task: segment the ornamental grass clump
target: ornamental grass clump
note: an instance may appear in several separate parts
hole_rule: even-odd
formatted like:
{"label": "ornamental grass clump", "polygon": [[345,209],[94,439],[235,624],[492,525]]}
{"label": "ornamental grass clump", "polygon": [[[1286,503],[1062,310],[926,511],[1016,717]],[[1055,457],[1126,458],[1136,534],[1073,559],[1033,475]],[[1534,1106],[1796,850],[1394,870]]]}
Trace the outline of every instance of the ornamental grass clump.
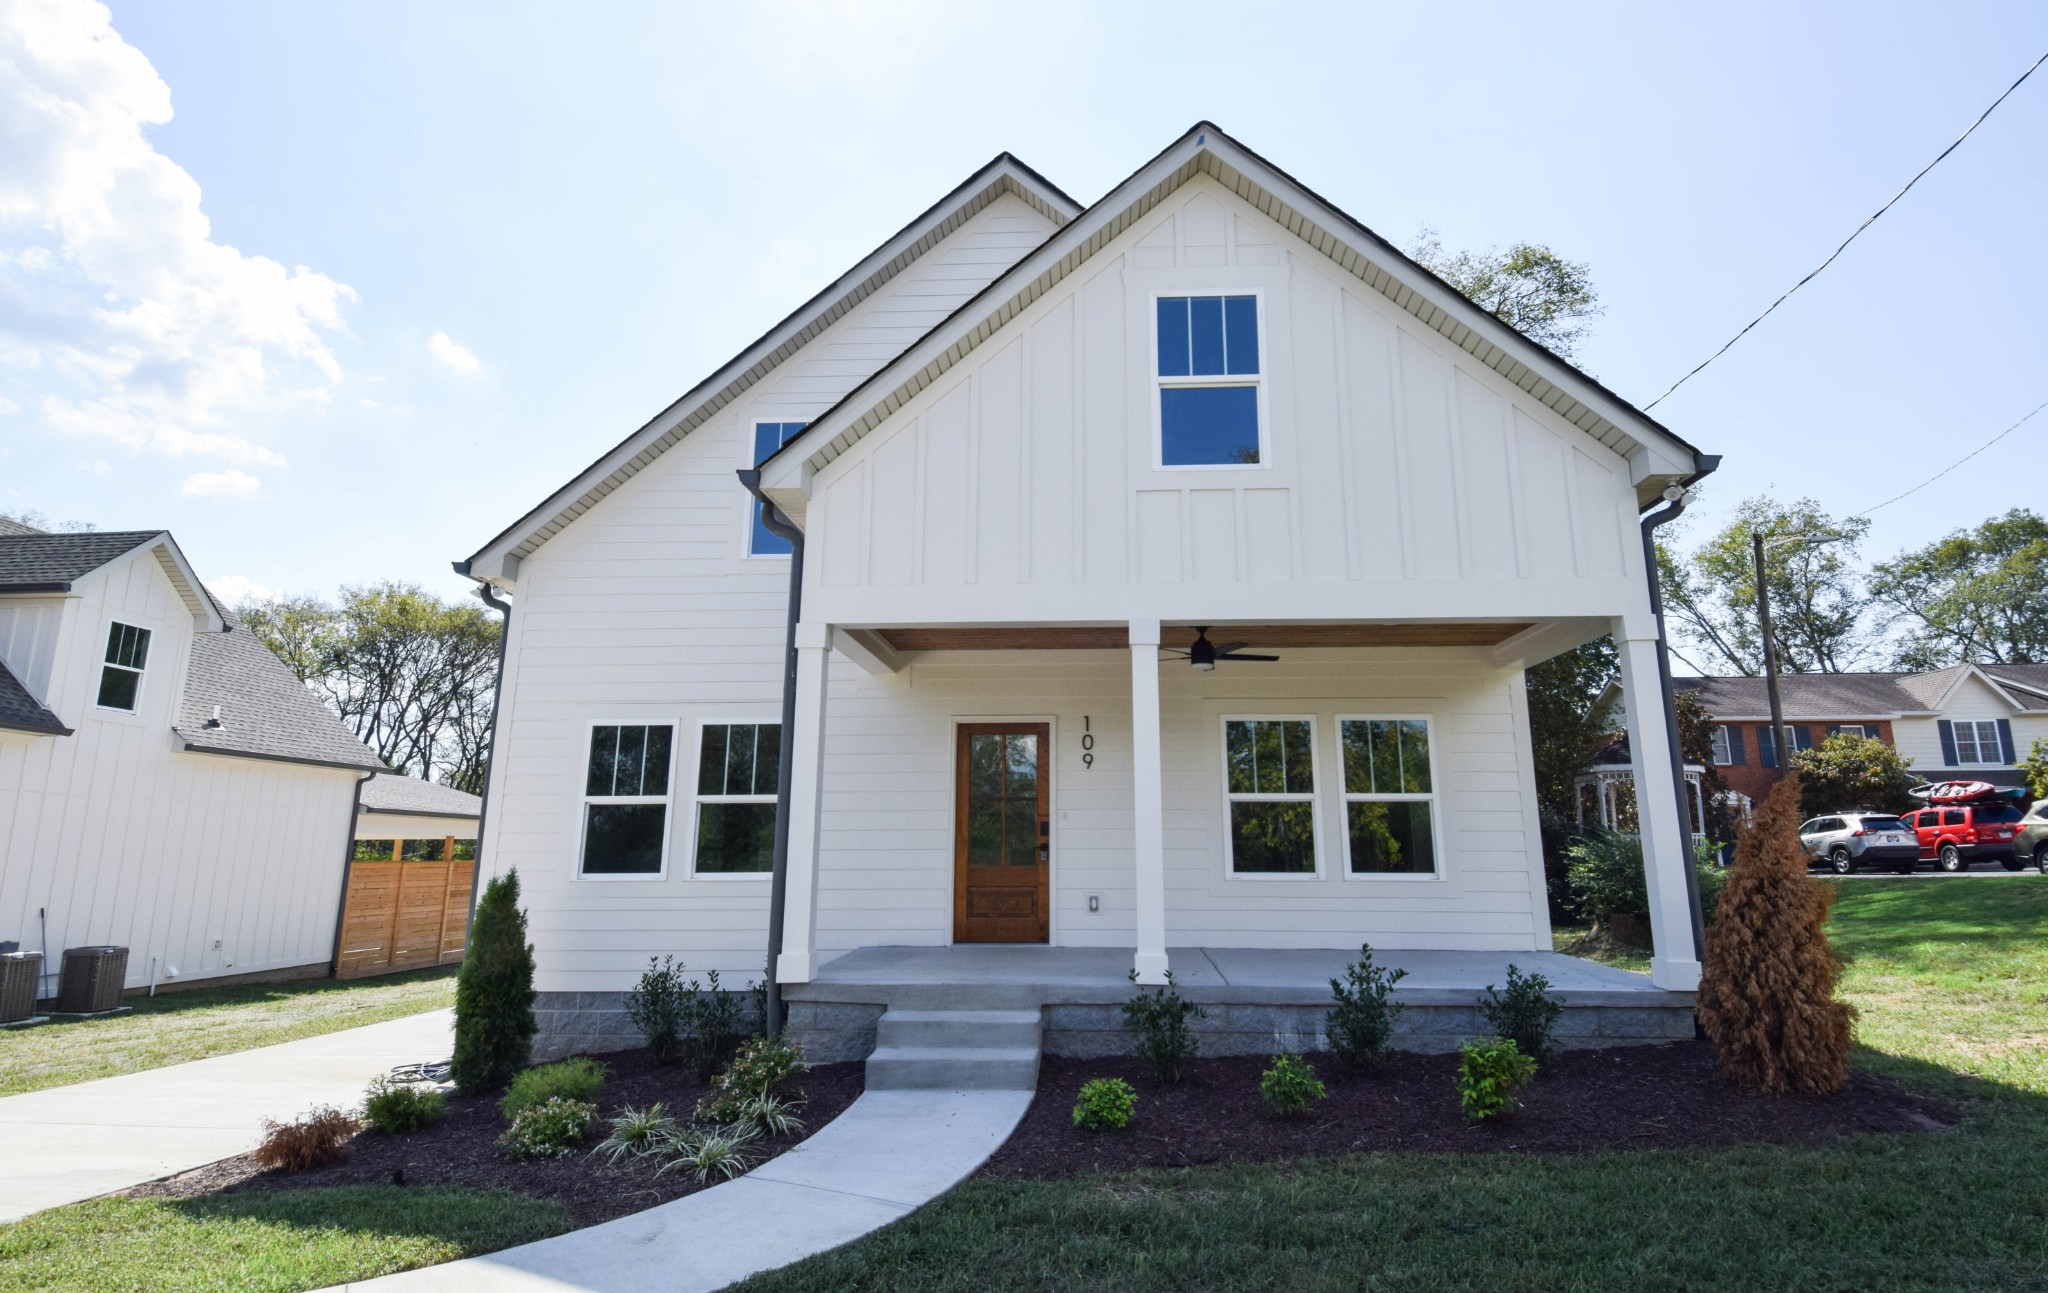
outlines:
{"label": "ornamental grass clump", "polygon": [[298,1119],[285,1122],[264,1120],[265,1137],[255,1152],[256,1159],[264,1168],[291,1172],[299,1172],[326,1165],[339,1159],[348,1140],[357,1133],[361,1124],[353,1115],[331,1106],[317,1106]]}
{"label": "ornamental grass clump", "polygon": [[1121,1078],[1097,1078],[1084,1083],[1078,1093],[1072,1116],[1075,1127],[1094,1132],[1120,1131],[1128,1127],[1138,1101],[1137,1092]]}
{"label": "ornamental grass clump", "polygon": [[563,1157],[583,1144],[598,1116],[597,1106],[589,1102],[556,1096],[520,1110],[496,1143],[512,1157],[519,1159],[545,1159]]}
{"label": "ornamental grass clump", "polygon": [[670,1160],[657,1169],[657,1176],[672,1171],[683,1171],[699,1183],[733,1178],[749,1170],[753,1162],[751,1148],[760,1135],[750,1127],[733,1126],[710,1129],[691,1128],[676,1134],[658,1152]]}
{"label": "ornamental grass clump", "polygon": [[1797,833],[1800,815],[1798,774],[1785,776],[1760,806],[1739,841],[1714,926],[1708,932],[1702,979],[1696,1002],[1698,1016],[1717,1053],[1723,1075],[1734,1084],[1781,1094],[1825,1095],[1844,1086],[1854,1009],[1834,998],[1839,964],[1825,931],[1832,892],[1812,879]]}
{"label": "ornamental grass clump", "polygon": [[1325,1017],[1330,1046],[1345,1067],[1355,1072],[1375,1068],[1386,1058],[1395,1022],[1405,1006],[1391,1000],[1392,989],[1408,973],[1403,969],[1390,969],[1375,965],[1369,944],[1361,944],[1361,959],[1348,965],[1343,979],[1329,980],[1336,1006]]}
{"label": "ornamental grass clump", "polygon": [[[1122,1007],[1126,1029],[1135,1035],[1135,1057],[1156,1079],[1167,1084],[1175,1084],[1186,1078],[1200,1047],[1189,1021],[1206,1017],[1205,1009],[1180,997],[1172,972],[1167,971],[1165,986],[1150,990],[1140,989]],[[1136,982],[1135,970],[1129,977]]]}
{"label": "ornamental grass clump", "polygon": [[531,1040],[537,1029],[533,1011],[535,966],[532,948],[526,941],[526,916],[518,907],[519,887],[516,870],[490,880],[478,902],[467,947],[457,981],[451,1075],[458,1089],[468,1095],[498,1090],[530,1062]]}
{"label": "ornamental grass clump", "polygon": [[1563,1009],[1561,1002],[1548,995],[1549,981],[1541,972],[1524,975],[1511,963],[1507,973],[1507,988],[1503,993],[1491,985],[1477,1002],[1480,1012],[1499,1036],[1514,1041],[1523,1055],[1538,1062],[1548,1058],[1553,1049],[1553,1031]]}
{"label": "ornamental grass clump", "polygon": [[656,1152],[681,1130],[675,1119],[666,1112],[661,1102],[657,1102],[645,1109],[624,1108],[611,1120],[609,1136],[590,1151],[614,1164],[630,1157],[643,1157]]}
{"label": "ornamental grass clump", "polygon": [[1520,1095],[1537,1072],[1537,1060],[1523,1052],[1512,1038],[1501,1038],[1467,1041],[1463,1046],[1457,1079],[1461,1109],[1466,1122],[1474,1124],[1501,1117],[1518,1106]]}
{"label": "ornamental grass clump", "polygon": [[594,1104],[609,1069],[603,1062],[581,1056],[525,1070],[512,1079],[499,1103],[500,1113],[510,1121],[523,1110],[557,1098]]}
{"label": "ornamental grass clump", "polygon": [[380,1132],[396,1135],[410,1134],[440,1121],[447,1113],[444,1094],[436,1087],[396,1081],[386,1075],[381,1075],[371,1082],[365,1094],[363,1119]]}
{"label": "ornamental grass clump", "polygon": [[1260,1079],[1260,1094],[1267,1108],[1280,1118],[1296,1118],[1305,1116],[1316,1103],[1328,1097],[1325,1084],[1318,1078],[1312,1065],[1298,1055],[1282,1054],[1275,1057]]}

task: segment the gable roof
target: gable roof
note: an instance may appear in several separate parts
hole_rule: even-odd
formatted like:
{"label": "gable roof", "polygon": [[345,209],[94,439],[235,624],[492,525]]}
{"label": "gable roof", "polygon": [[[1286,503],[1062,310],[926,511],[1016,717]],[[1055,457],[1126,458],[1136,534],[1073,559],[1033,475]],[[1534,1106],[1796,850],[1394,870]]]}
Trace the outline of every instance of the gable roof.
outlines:
{"label": "gable roof", "polygon": [[42,705],[14,675],[4,662],[0,660],[0,729],[30,732],[45,735],[70,735],[72,729],[65,728],[56,715]]}
{"label": "gable roof", "polygon": [[[185,688],[174,729],[187,751],[375,771],[388,769],[255,635],[230,619],[230,631],[193,635]],[[213,726],[214,706],[220,709],[219,726]]]}
{"label": "gable roof", "polygon": [[454,563],[455,571],[483,580],[512,578],[516,563],[773,370],[995,200],[1006,195],[1018,197],[1060,227],[1080,212],[1081,204],[1006,151],[987,163],[834,281],[464,561]]}
{"label": "gable roof", "polygon": [[[1654,443],[1689,466],[1682,476],[1705,475],[1716,461],[1578,368],[1495,317],[1377,234],[1215,126],[1203,120],[967,302],[891,363],[860,385],[762,464],[763,480],[772,489],[790,489],[798,478],[797,462],[816,469],[837,457],[1196,175],[1209,176],[1570,422],[1626,457]],[[1663,491],[1661,479],[1638,472],[1638,501],[1646,505]]]}
{"label": "gable roof", "polygon": [[479,818],[482,800],[479,796],[417,778],[387,774],[372,779],[364,784],[359,800],[361,810],[366,812],[468,818]]}
{"label": "gable roof", "polygon": [[[2048,692],[2048,665],[1976,666],[1965,664],[1927,672],[1876,672],[1779,675],[1782,708],[1788,718],[1850,721],[1936,714],[1961,679],[1973,672],[2010,671],[2022,689],[2030,683]],[[1697,691],[1709,715],[1720,719],[1759,718],[1770,713],[1766,680],[1760,677],[1691,677],[1674,677],[1674,691]],[[2001,692],[2023,712],[2048,711],[2048,694],[2030,695],[2027,691],[2004,688]],[[1996,673],[1989,679],[1997,686]]]}
{"label": "gable roof", "polygon": [[164,530],[104,532],[94,531],[50,533],[12,522],[0,535],[0,594],[69,593],[75,581],[144,546],[154,547],[161,568],[195,617],[207,628],[217,630],[226,624],[223,608],[205,589],[170,533]]}

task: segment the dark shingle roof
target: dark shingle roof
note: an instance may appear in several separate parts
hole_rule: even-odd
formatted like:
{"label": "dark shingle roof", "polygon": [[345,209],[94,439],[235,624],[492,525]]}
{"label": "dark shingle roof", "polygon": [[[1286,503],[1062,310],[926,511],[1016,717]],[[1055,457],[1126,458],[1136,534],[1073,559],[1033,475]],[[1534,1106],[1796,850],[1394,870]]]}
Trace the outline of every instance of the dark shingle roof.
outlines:
{"label": "dark shingle roof", "polygon": [[416,778],[386,774],[375,778],[364,784],[360,799],[361,807],[366,811],[442,816],[478,817],[482,800],[478,796]]}
{"label": "dark shingle roof", "polygon": [[116,532],[41,533],[32,531],[0,535],[0,591],[67,584],[164,533],[160,530]]}
{"label": "dark shingle roof", "polygon": [[2048,663],[2035,664],[1991,664],[1978,666],[1988,675],[2002,683],[2015,684],[2028,690],[2007,689],[2030,709],[2048,709]]}
{"label": "dark shingle roof", "polygon": [[[1927,672],[1873,672],[1822,674],[1780,674],[1780,692],[1787,717],[1854,720],[1933,711],[1968,666],[1960,665]],[[1707,712],[1718,717],[1761,716],[1770,712],[1766,683],[1762,677],[1694,677],[1674,677],[1674,690],[1699,692]],[[1995,681],[2016,683],[2048,694],[2048,664],[1994,665],[1976,666]],[[2014,690],[2012,694],[2030,710],[2048,709],[2048,698]]]}
{"label": "dark shingle roof", "polygon": [[8,668],[4,662],[0,662],[0,728],[54,735],[66,735],[70,732],[55,715],[41,704],[36,699]]}
{"label": "dark shingle roof", "polygon": [[[384,771],[386,766],[252,633],[233,621],[228,633],[199,632],[194,636],[184,696],[175,729],[190,750]],[[209,727],[215,705],[220,707],[220,727]]]}

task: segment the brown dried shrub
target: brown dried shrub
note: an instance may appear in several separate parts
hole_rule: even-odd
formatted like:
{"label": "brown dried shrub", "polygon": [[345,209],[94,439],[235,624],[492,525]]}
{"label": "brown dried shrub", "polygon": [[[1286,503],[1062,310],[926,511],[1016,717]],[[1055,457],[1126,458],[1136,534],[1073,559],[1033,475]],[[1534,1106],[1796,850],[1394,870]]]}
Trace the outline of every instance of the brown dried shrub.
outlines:
{"label": "brown dried shrub", "polygon": [[1833,997],[1840,965],[1824,931],[1833,892],[1813,880],[1798,840],[1799,776],[1788,773],[1771,792],[1741,836],[1707,941],[1697,1008],[1702,1025],[1715,1046],[1724,1076],[1734,1084],[1784,1094],[1826,1095],[1843,1087],[1855,1011]]}
{"label": "brown dried shrub", "polygon": [[329,1106],[317,1106],[305,1115],[289,1122],[264,1121],[265,1139],[255,1152],[258,1161],[266,1168],[297,1172],[325,1165],[340,1158],[346,1143],[360,1128],[360,1122],[353,1115]]}

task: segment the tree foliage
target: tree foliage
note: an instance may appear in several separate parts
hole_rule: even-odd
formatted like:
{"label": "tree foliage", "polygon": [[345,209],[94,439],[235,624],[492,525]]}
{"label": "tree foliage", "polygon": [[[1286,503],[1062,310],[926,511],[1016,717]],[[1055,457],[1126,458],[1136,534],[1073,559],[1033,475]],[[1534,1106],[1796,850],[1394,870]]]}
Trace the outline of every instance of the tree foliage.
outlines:
{"label": "tree foliage", "polygon": [[1504,250],[1446,252],[1435,229],[1423,228],[1409,248],[1409,255],[1497,318],[1568,360],[1588,328],[1584,321],[1602,313],[1588,264],[1565,259],[1545,245],[1519,242]]}
{"label": "tree foliage", "polygon": [[1885,742],[1853,733],[1837,733],[1815,748],[1794,752],[1790,766],[1799,773],[1802,786],[1800,803],[1802,815],[1809,816],[1860,809],[1892,813],[1906,812],[1919,805],[1907,792],[1913,781],[1907,770],[1911,763]]}
{"label": "tree foliage", "polygon": [[519,906],[519,885],[516,870],[491,879],[478,902],[466,952],[456,981],[455,1034],[450,1074],[459,1089],[468,1094],[499,1090],[530,1062],[531,1039],[536,1032],[533,948],[526,942],[527,918]]}
{"label": "tree foliage", "polygon": [[1567,827],[1575,820],[1574,778],[1582,771],[1601,740],[1610,733],[1613,707],[1603,699],[1617,672],[1617,656],[1612,638],[1603,637],[1546,660],[1527,671],[1525,677],[1536,784],[1541,813],[1549,825]]}
{"label": "tree foliage", "polygon": [[236,610],[240,620],[322,698],[364,742],[398,772],[448,784],[471,793],[481,792],[489,735],[501,623],[482,606],[448,602],[414,585],[389,582],[343,589],[337,603],[314,596],[287,596],[249,602]]}
{"label": "tree foliage", "polygon": [[1910,670],[1935,669],[1958,663],[2041,663],[2048,658],[2048,519],[2025,508],[2017,508],[1872,568],[1870,594],[1887,609],[1887,623],[1903,631],[1897,650],[1897,667]]}
{"label": "tree foliage", "polygon": [[1781,670],[1799,673],[1832,673],[1858,668],[1870,655],[1872,644],[1865,618],[1868,601],[1854,557],[1870,523],[1864,517],[1834,519],[1810,498],[1787,505],[1762,496],[1743,501],[1731,522],[1688,555],[1660,543],[1658,553],[1659,576],[1671,627],[1686,643],[1703,654],[1708,666],[1755,677],[1764,671],[1752,537],[1759,530],[1769,539],[1804,535],[1839,535],[1838,541],[1820,544],[1785,542],[1766,548],[1765,574]]}
{"label": "tree foliage", "polygon": [[2020,764],[2030,795],[2036,799],[2048,799],[2048,738],[2035,739],[2029,753]]}
{"label": "tree foliage", "polygon": [[1738,1085],[1779,1093],[1817,1095],[1838,1091],[1844,1083],[1854,1010],[1834,997],[1839,964],[1825,931],[1831,893],[1812,878],[1798,839],[1800,778],[1795,771],[1785,776],[1765,799],[1742,837],[1707,938],[1703,975],[1696,1002],[1699,1020],[1715,1046],[1724,1076]]}

